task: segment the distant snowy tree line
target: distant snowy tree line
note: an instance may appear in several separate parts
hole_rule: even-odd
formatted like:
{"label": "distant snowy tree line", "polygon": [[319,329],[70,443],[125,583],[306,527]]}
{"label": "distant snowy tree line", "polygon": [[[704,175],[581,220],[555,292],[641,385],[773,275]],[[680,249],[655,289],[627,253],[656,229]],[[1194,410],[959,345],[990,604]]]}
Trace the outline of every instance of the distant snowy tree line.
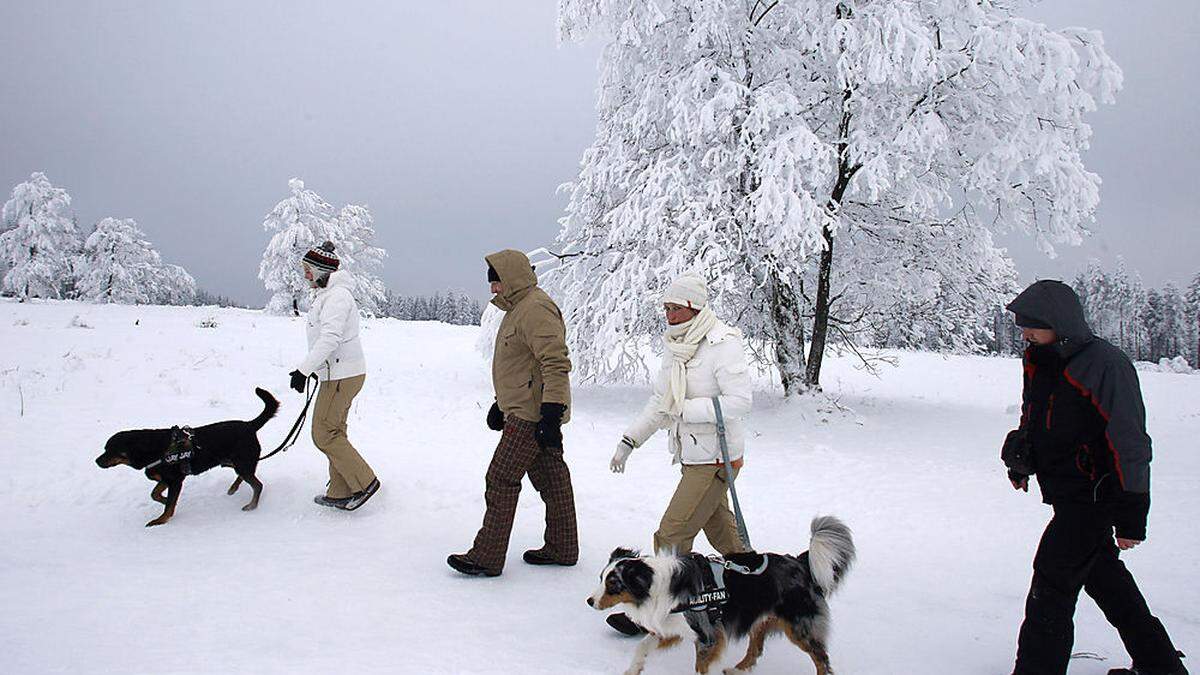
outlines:
{"label": "distant snowy tree line", "polygon": [[[1200,368],[1200,272],[1196,273],[1185,289],[1170,281],[1160,288],[1147,288],[1138,272],[1129,270],[1123,258],[1118,257],[1114,269],[1106,271],[1097,260],[1090,261],[1069,283],[1076,289],[1084,308],[1085,317],[1094,332],[1119,347],[1135,360],[1156,362],[1182,356],[1192,368]],[[995,342],[990,349],[1002,353],[1015,353],[1023,349],[1019,330],[1013,324],[1011,315],[998,306],[994,311]]]}
{"label": "distant snowy tree line", "polygon": [[381,316],[413,321],[438,321],[455,325],[479,325],[483,310],[481,302],[458,290],[451,290],[429,296],[408,296],[399,294],[389,290],[381,307]]}

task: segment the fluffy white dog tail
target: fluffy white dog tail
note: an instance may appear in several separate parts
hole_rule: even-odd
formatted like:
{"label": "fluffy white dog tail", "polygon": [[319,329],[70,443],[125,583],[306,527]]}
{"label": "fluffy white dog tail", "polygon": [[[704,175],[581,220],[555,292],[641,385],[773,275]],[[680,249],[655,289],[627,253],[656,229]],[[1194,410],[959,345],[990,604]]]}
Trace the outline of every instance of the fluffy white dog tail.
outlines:
{"label": "fluffy white dog tail", "polygon": [[818,516],[811,521],[811,536],[808,554],[809,567],[814,580],[821,589],[826,598],[836,590],[855,557],[856,553],[850,529],[835,516]]}

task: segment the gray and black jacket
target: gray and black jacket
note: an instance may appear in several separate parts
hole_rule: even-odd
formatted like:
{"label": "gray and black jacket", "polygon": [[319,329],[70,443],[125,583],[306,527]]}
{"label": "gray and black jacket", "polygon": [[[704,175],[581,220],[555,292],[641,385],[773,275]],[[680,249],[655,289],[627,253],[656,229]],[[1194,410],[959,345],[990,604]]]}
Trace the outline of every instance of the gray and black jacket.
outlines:
{"label": "gray and black jacket", "polygon": [[1146,431],[1146,416],[1137,373],[1129,359],[1120,349],[1093,334],[1085,320],[1079,299],[1071,287],[1056,281],[1038,281],[1019,295],[1006,309],[1050,325],[1059,338],[1053,346],[1031,346],[1025,353],[1021,428],[1027,430],[1033,453],[1033,464],[1045,503],[1052,504],[1090,502],[1111,507],[1117,537],[1145,540],[1150,487],[1151,440]]}

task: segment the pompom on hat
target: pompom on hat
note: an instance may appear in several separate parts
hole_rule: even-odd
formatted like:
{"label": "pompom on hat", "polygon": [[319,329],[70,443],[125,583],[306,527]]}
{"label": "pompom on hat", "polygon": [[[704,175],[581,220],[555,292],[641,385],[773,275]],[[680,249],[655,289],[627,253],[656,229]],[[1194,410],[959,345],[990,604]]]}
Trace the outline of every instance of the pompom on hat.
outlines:
{"label": "pompom on hat", "polygon": [[336,271],[340,265],[340,261],[335,251],[335,246],[331,241],[326,241],[319,246],[309,250],[303,257],[303,262],[309,265],[316,270],[328,272]]}
{"label": "pompom on hat", "polygon": [[664,293],[662,300],[663,304],[674,304],[696,310],[704,309],[708,302],[708,295],[704,279],[695,273],[685,273],[674,280]]}

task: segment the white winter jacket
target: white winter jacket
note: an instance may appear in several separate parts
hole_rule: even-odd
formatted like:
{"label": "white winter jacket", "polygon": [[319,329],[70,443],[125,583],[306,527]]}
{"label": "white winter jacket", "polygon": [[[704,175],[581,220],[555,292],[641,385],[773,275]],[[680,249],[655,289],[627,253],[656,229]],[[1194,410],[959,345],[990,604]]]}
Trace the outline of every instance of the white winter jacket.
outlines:
{"label": "white winter jacket", "polygon": [[744,419],[750,412],[752,401],[752,386],[741,332],[719,321],[701,342],[695,354],[686,364],[687,389],[682,418],[671,416],[661,410],[661,398],[666,389],[671,365],[669,355],[664,358],[650,399],[637,419],[624,434],[638,448],[659,429],[669,429],[668,443],[674,461],[686,464],[711,464],[721,461],[721,451],[716,428],[716,419],[711,397],[718,396],[726,426],[730,460],[735,461],[744,455]]}
{"label": "white winter jacket", "polygon": [[330,274],[326,287],[315,289],[312,305],[307,314],[307,337],[309,353],[297,369],[303,374],[316,373],[321,381],[342,379],[365,374],[366,365],[359,335],[359,315],[358,308],[350,290],[351,278],[345,271],[337,271]]}

